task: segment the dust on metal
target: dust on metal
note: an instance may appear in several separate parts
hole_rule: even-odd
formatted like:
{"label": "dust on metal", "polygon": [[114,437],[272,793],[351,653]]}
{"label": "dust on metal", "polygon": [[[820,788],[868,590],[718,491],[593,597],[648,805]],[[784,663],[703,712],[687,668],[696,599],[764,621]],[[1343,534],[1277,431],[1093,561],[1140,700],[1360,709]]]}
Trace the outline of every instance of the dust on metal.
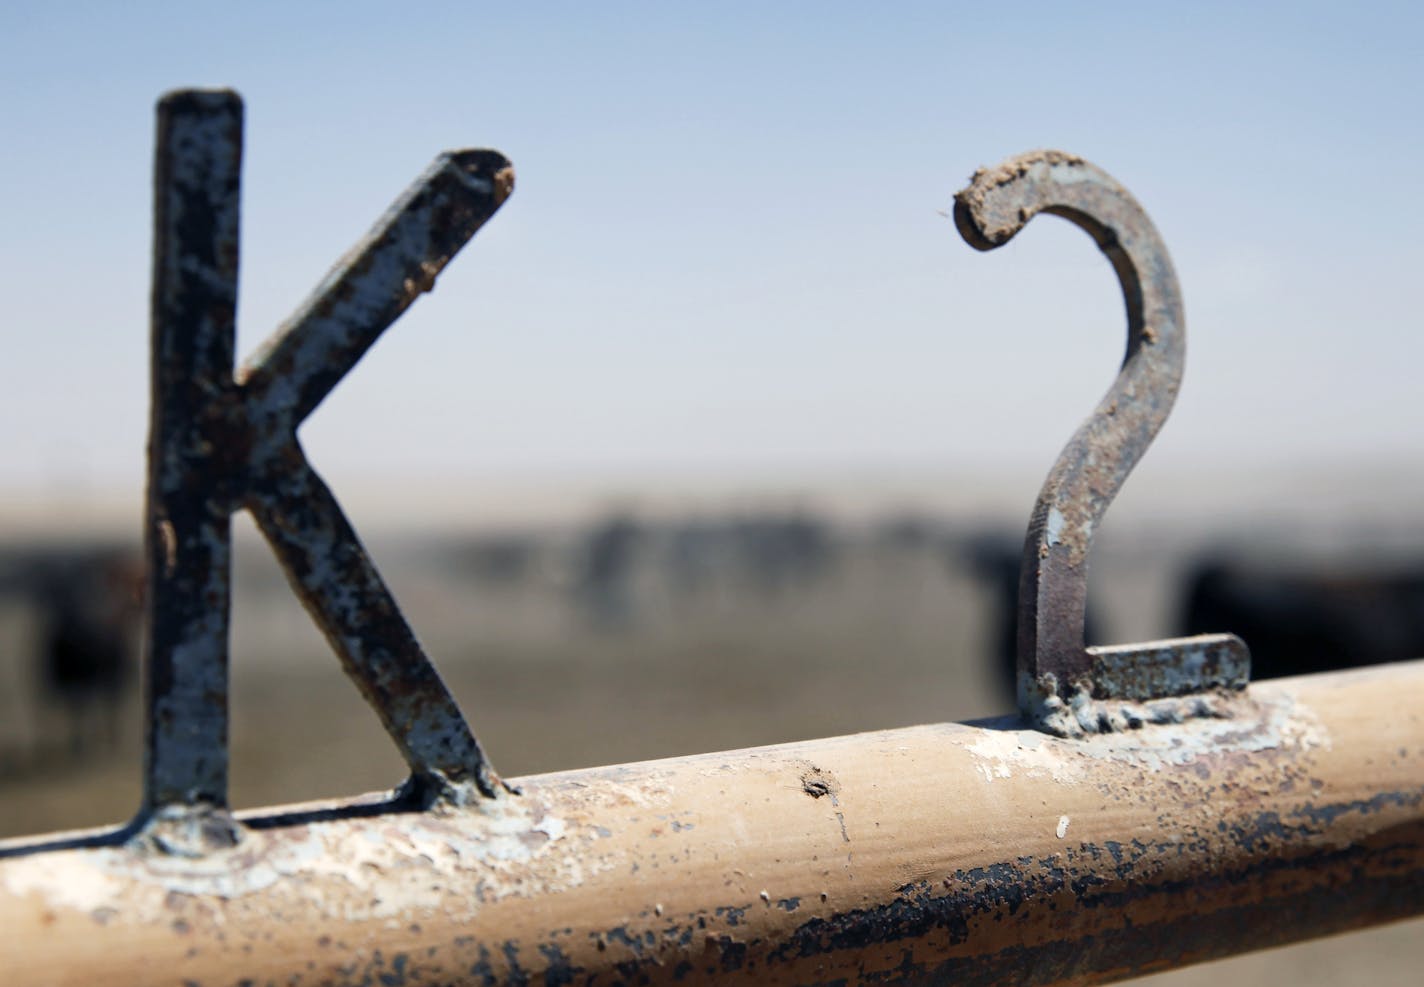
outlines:
{"label": "dust on metal", "polygon": [[158,106],[152,332],[152,392],[146,546],[149,565],[148,706],[143,820],[184,819],[198,851],[237,836],[226,816],[231,513],[246,508],[268,540],[292,585],[409,764],[412,774],[405,793],[420,802],[495,795],[500,787],[478,743],[332,493],[308,462],[295,431],[392,322],[408,308],[513,190],[513,168],[502,155],[485,149],[442,153],[243,368],[233,373],[243,104],[235,92],[189,90],[168,94]]}
{"label": "dust on metal", "polygon": [[1071,735],[1134,728],[1145,723],[1214,715],[1218,704],[1209,693],[1242,690],[1249,676],[1249,653],[1243,641],[1228,633],[1104,648],[1087,646],[1084,637],[1089,556],[1092,538],[1109,506],[1170,413],[1180,385],[1185,353],[1185,327],[1180,288],[1164,242],[1138,202],[1109,175],[1081,158],[1058,151],[1035,151],[1011,158],[993,169],[980,169],[956,198],[953,218],[968,244],[984,252],[1006,244],[1038,213],[1058,214],[1088,232],[1109,260],[1121,284],[1127,312],[1127,349],[1119,374],[1105,396],[1063,449],[1042,487],[1029,522],[1021,569],[1018,620],[1019,701],[1024,714],[1052,733]]}

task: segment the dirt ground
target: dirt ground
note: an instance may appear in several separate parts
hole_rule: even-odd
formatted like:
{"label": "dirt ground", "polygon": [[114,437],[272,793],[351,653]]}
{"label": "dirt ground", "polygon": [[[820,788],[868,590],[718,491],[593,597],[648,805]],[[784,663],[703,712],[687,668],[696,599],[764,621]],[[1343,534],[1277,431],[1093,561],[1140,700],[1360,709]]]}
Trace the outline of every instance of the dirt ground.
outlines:
{"label": "dirt ground", "polygon": [[[580,595],[567,567],[534,565],[517,578],[489,579],[451,561],[450,547],[397,537],[375,547],[387,578],[500,772],[509,776],[990,715],[1009,708],[992,660],[998,602],[989,586],[940,550],[862,535],[824,572],[772,589],[724,580],[679,598],[660,591],[653,576],[637,576],[615,610]],[[388,788],[401,778],[400,759],[260,547],[247,537],[241,544],[233,625],[232,799],[239,808]],[[125,698],[115,740],[71,758],[58,712],[36,703],[32,615],[11,602],[0,611],[0,837],[115,822],[131,813],[139,797],[140,719],[136,689]],[[1271,951],[1150,978],[1153,984],[1416,985],[1424,981],[1424,921]],[[1158,636],[1170,629],[1175,576],[1186,556],[1138,536],[1105,543],[1096,561],[1094,592],[1107,602],[1105,624],[1116,641]]]}

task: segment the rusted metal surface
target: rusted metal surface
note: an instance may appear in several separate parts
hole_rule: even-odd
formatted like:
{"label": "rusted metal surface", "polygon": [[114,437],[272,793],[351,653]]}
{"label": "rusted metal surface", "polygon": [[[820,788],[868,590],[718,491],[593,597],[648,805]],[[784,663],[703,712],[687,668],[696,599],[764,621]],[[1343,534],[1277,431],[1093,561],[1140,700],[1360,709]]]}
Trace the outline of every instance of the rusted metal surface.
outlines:
{"label": "rusted metal surface", "polygon": [[230,507],[218,501],[191,473],[213,456],[204,413],[232,372],[237,294],[239,180],[242,145],[242,103],[235,94],[224,92],[183,92],[169,95],[159,103],[155,179],[155,232],[153,261],[150,434],[146,550],[148,562],[146,801],[153,808],[177,803],[227,805],[228,657],[227,619],[230,607]]}
{"label": "rusted metal surface", "polygon": [[1363,671],[1258,684],[1233,696],[1221,716],[1064,740],[1014,722],[933,726],[522,779],[522,794],[403,814],[373,799],[244,815],[247,835],[239,845],[194,860],[94,835],[0,849],[0,962],[12,981],[63,984],[610,984],[1089,983],[1110,980],[1413,915],[1424,909],[1424,715],[1396,699],[1424,691],[1424,661]]}
{"label": "rusted metal surface", "polygon": [[[1108,649],[1086,647],[1084,636],[1089,552],[1093,536],[1113,499],[1167,418],[1179,389],[1185,354],[1185,327],[1180,289],[1166,247],[1145,211],[1119,183],[1085,160],[1059,151],[1036,151],[1015,157],[992,169],[981,169],[956,197],[954,216],[959,233],[976,249],[990,250],[1009,242],[1036,214],[1048,213],[1064,217],[1087,232],[1111,262],[1121,284],[1127,312],[1128,347],[1120,372],[1106,395],[1064,448],[1043,486],[1030,519],[1021,569],[1018,634],[1020,704],[1026,715],[1050,731],[1069,735],[1125,728],[1147,719],[1202,715],[1217,701],[1204,693],[1243,689],[1249,674],[1249,652],[1236,636],[1221,634]],[[1202,693],[1200,701],[1183,702],[1174,697]]]}
{"label": "rusted metal surface", "polygon": [[440,155],[244,368],[233,374],[242,112],[240,97],[227,91],[181,91],[163,98],[158,111],[152,348],[152,399],[147,550],[150,568],[148,649],[149,683],[144,820],[163,823],[155,838],[175,851],[197,853],[233,842],[241,832],[227,818],[227,686],[231,512],[249,509],[303,601],[411,767],[407,796],[419,803],[495,796],[500,787],[473,735],[332,494],[307,461],[295,430],[392,322],[408,308],[513,190],[513,167],[494,150],[461,150]]}

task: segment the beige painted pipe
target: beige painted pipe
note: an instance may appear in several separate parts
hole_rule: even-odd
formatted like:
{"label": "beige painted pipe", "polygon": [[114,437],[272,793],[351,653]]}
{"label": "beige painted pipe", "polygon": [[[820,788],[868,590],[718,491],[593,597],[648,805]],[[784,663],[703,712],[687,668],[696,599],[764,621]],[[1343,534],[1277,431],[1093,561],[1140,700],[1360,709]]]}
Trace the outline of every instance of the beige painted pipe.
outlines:
{"label": "beige painted pipe", "polygon": [[6,845],[0,852],[0,980],[20,984],[233,984],[998,983],[1091,983],[1424,913],[1424,661],[1264,684],[1225,704],[1225,717],[1065,741],[1010,724],[927,726],[781,746],[531,777],[518,783],[523,793],[470,809],[379,815],[368,800],[251,813],[238,847],[196,859],[162,853],[146,841],[95,846],[93,836]]}

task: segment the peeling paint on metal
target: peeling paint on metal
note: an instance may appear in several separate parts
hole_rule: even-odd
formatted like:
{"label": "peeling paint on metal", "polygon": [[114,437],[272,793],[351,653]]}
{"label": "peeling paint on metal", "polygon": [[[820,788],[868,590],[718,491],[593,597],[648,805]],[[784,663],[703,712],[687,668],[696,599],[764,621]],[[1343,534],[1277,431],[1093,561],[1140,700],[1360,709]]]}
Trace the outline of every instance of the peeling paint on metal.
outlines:
{"label": "peeling paint on metal", "polygon": [[[506,795],[469,808],[376,817],[370,828],[354,828],[337,820],[311,823],[305,827],[249,830],[243,842],[226,850],[189,856],[155,852],[135,852],[131,844],[98,848],[81,868],[41,855],[23,858],[3,872],[6,892],[18,895],[36,893],[51,906],[75,908],[92,913],[108,909],[157,920],[171,911],[172,895],[235,900],[289,888],[330,919],[351,922],[403,917],[434,908],[453,916],[448,887],[478,869],[489,894],[504,875],[515,879],[542,857],[551,854],[561,859],[550,870],[563,882],[577,882],[592,873],[590,860],[562,850],[569,833],[565,821],[522,799]],[[534,893],[514,879],[500,893]],[[480,893],[464,900],[467,915],[480,908]],[[380,882],[379,896],[358,893],[374,880]],[[344,893],[321,893],[335,881],[347,889]]]}
{"label": "peeling paint on metal", "polygon": [[1047,546],[1052,547],[1060,544],[1062,531],[1065,523],[1064,515],[1058,508],[1054,507],[1049,510],[1045,527],[1045,534],[1044,541]]}

